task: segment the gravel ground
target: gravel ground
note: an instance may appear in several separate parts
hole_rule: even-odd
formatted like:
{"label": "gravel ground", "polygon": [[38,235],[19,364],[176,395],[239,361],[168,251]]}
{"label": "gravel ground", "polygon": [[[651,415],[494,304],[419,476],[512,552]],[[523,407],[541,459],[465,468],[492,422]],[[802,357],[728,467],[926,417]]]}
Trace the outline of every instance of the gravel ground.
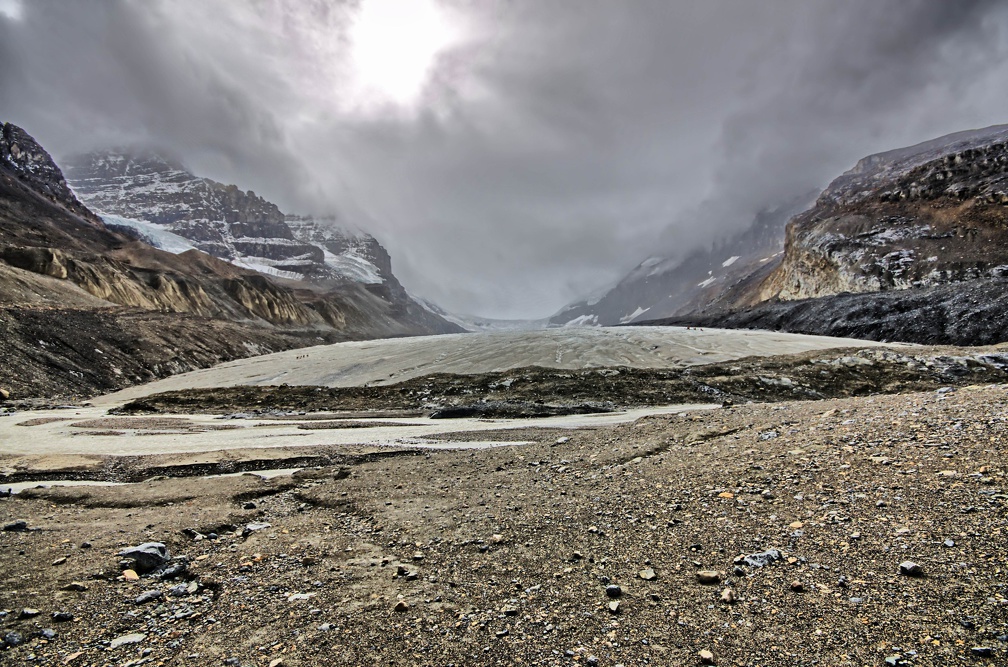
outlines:
{"label": "gravel ground", "polygon": [[[1008,550],[1005,484],[1008,386],[987,385],[913,394],[747,405],[696,414],[652,417],[627,425],[575,431],[507,431],[533,444],[480,450],[399,453],[267,480],[252,477],[161,479],[125,486],[36,489],[0,501],[4,524],[25,520],[27,529],[0,532],[0,632],[14,645],[0,654],[4,664],[139,665],[409,665],[540,664],[899,665],[1004,664],[1008,656]],[[123,578],[118,551],[148,541],[163,541],[174,557],[187,556],[189,567],[175,578]],[[777,549],[780,559],[757,568],[737,557]]]}

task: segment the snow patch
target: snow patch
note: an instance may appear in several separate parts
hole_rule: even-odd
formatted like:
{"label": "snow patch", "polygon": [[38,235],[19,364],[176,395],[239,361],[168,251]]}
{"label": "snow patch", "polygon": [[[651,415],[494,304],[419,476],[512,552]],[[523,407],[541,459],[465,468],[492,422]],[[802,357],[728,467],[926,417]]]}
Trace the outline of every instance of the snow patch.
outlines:
{"label": "snow patch", "polygon": [[582,315],[567,322],[562,326],[565,327],[600,326],[599,324],[597,315]]}
{"label": "snow patch", "polygon": [[156,224],[141,220],[113,215],[102,214],[101,217],[107,226],[124,227],[134,230],[141,239],[156,248],[175,254],[179,254],[196,248],[188,239],[171,232]]}
{"label": "snow patch", "polygon": [[722,262],[721,266],[725,268],[730,266],[740,259],[740,256],[733,256]]}
{"label": "snow patch", "polygon": [[249,257],[233,259],[231,263],[242,268],[248,269],[271,276],[296,280],[301,280],[305,277],[299,273],[284,270],[265,264],[263,258],[251,258],[259,261],[250,261]]}
{"label": "snow patch", "polygon": [[379,284],[384,282],[377,267],[358,253],[356,248],[350,248],[345,253],[337,255],[324,248],[324,263],[341,276],[351,281],[368,284]]}
{"label": "snow patch", "polygon": [[650,310],[650,307],[646,308],[641,308],[639,305],[634,312],[625,316],[620,319],[620,323],[624,324],[632,321],[641,315],[645,313]]}

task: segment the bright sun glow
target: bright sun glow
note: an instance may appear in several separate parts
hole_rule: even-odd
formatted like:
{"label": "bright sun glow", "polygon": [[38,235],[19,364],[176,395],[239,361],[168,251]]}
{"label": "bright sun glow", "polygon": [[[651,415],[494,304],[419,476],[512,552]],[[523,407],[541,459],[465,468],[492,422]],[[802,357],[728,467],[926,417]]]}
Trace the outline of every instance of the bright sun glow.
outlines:
{"label": "bright sun glow", "polygon": [[21,0],[0,0],[0,16],[16,21],[21,20],[23,13],[23,8]]}
{"label": "bright sun glow", "polygon": [[438,54],[456,38],[452,27],[434,0],[364,0],[351,30],[352,59],[358,85],[365,97],[407,105],[415,101],[423,90]]}

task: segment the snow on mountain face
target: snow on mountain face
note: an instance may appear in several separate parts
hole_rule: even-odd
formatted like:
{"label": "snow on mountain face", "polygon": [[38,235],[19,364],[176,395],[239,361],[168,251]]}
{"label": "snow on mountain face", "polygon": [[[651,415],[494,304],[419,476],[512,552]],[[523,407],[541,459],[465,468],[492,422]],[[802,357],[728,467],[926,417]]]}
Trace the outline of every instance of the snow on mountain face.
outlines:
{"label": "snow on mountain face", "polygon": [[701,248],[685,258],[653,256],[643,261],[617,284],[600,297],[595,296],[567,306],[549,319],[552,326],[607,325],[624,324],[672,316],[715,302],[723,291],[747,275],[769,265],[783,249],[785,224],[790,217],[806,208],[814,199],[816,193],[808,193],[780,207],[758,213],[748,230],[719,241],[709,248]]}
{"label": "snow on mountain face", "polygon": [[162,249],[175,253],[195,248],[231,263],[276,277],[323,282],[329,281],[380,284],[388,282],[393,291],[400,288],[391,271],[391,260],[383,247],[369,234],[340,228],[335,219],[285,215],[276,205],[248,191],[195,176],[178,163],[152,152],[127,153],[96,152],[69,159],[66,170],[67,180],[84,203],[101,214],[110,225],[130,228],[134,234]]}

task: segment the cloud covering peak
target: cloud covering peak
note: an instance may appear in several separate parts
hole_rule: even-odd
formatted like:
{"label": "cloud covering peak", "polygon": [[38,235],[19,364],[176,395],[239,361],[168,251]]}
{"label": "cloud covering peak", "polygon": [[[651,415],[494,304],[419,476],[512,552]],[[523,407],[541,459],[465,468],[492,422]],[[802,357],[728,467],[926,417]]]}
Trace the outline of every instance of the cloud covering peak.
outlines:
{"label": "cloud covering peak", "polygon": [[862,156],[971,127],[1007,122],[1008,12],[1001,1],[851,0],[843,3],[639,0],[616,3],[575,0],[431,0],[411,15],[397,10],[397,0],[262,0],[246,3],[198,0],[2,0],[0,12],[0,118],[22,125],[57,156],[117,144],[166,146],[198,174],[252,189],[292,212],[333,212],[373,233],[388,247],[405,285],[451,310],[498,317],[543,316],[617,278],[650,254],[682,252],[748,224],[755,212],[825,184]]}

